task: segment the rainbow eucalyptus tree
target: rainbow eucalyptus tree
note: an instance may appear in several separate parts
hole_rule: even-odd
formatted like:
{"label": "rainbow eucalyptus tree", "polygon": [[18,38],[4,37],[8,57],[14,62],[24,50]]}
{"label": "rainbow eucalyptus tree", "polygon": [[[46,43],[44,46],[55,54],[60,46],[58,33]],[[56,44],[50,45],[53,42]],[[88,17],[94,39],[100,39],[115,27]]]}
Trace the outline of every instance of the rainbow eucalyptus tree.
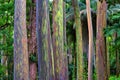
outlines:
{"label": "rainbow eucalyptus tree", "polygon": [[28,56],[27,41],[26,25],[26,0],[15,0],[15,12],[14,17],[15,15],[14,20],[14,80],[29,80],[29,71]]}
{"label": "rainbow eucalyptus tree", "polygon": [[97,4],[97,29],[96,44],[96,64],[97,76],[98,80],[108,80],[108,75],[107,71],[108,73],[107,68],[107,55],[106,51],[107,53],[106,48],[106,39],[105,39],[103,30],[106,26],[106,15],[107,7],[106,0],[99,0]]}
{"label": "rainbow eucalyptus tree", "polygon": [[68,80],[68,75],[67,71],[68,73],[67,67],[69,67],[65,64],[67,64],[67,55],[65,51],[64,50],[64,34],[63,36],[64,32],[64,27],[63,23],[64,25],[63,20],[63,0],[53,0],[53,47],[54,59],[54,63],[55,67],[54,65],[55,75],[55,80]]}
{"label": "rainbow eucalyptus tree", "polygon": [[87,16],[88,25],[89,39],[89,44],[88,57],[88,80],[93,80],[92,75],[93,77],[92,72],[93,74],[93,67],[92,69],[93,65],[93,59],[94,61],[93,57],[94,53],[93,55],[94,51],[93,44],[93,29],[91,15],[90,2],[90,0],[86,0],[86,4]]}
{"label": "rainbow eucalyptus tree", "polygon": [[82,40],[82,28],[80,18],[80,12],[78,2],[78,0],[72,0],[72,4],[74,9],[74,16],[76,27],[76,50],[77,64],[76,68],[77,66],[77,80],[83,80],[83,53]]}
{"label": "rainbow eucalyptus tree", "polygon": [[27,27],[28,33],[29,31],[28,36],[28,47],[29,61],[29,68],[30,80],[36,80],[37,74],[37,64],[36,61],[37,63],[36,57],[37,53],[36,55],[37,51],[37,47],[36,49],[37,45],[36,42],[37,44],[36,35],[36,9],[35,5],[32,5],[37,3],[36,2],[36,0],[32,0],[32,4],[30,6],[30,12],[29,10],[30,15],[29,13],[30,18],[29,21],[29,25]]}
{"label": "rainbow eucalyptus tree", "polygon": [[49,15],[48,4],[48,0],[37,0],[36,5],[36,23],[37,39],[37,45],[38,51],[37,49],[38,53],[38,66],[39,80],[54,80],[54,64],[53,55],[52,46],[51,41],[52,43],[51,38],[50,26]]}

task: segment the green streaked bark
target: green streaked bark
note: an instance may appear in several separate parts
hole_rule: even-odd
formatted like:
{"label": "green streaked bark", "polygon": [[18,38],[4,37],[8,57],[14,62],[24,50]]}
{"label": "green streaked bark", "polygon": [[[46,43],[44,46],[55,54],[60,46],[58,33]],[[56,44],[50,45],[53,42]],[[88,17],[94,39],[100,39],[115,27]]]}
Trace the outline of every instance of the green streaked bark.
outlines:
{"label": "green streaked bark", "polygon": [[72,2],[74,9],[74,16],[76,27],[76,45],[77,59],[77,80],[83,80],[83,53],[82,40],[82,28],[80,19],[80,15],[79,11],[80,13],[78,2],[77,0],[72,0]]}
{"label": "green streaked bark", "polygon": [[106,13],[107,7],[106,0],[100,0],[102,1],[98,1],[97,12],[97,30],[96,45],[96,63],[97,77],[98,80],[108,80],[108,74],[107,71],[108,73],[107,66],[107,57],[106,44],[106,40],[104,36],[103,30],[106,26]]}
{"label": "green streaked bark", "polygon": [[15,0],[15,11],[14,26],[14,80],[29,80],[29,70],[28,57],[27,42],[26,26],[26,0]]}
{"label": "green streaked bark", "polygon": [[66,31],[66,4],[67,3],[63,2],[63,22],[64,30],[63,28],[64,33],[63,37],[64,35],[64,50],[65,58],[64,56],[65,64],[66,67],[65,72],[66,80],[68,80],[68,66],[67,53],[67,44]]}
{"label": "green streaked bark", "polygon": [[67,56],[66,58],[67,55],[64,51],[64,38],[63,33],[64,33],[63,29],[64,31],[63,26],[63,0],[53,0],[53,48],[54,58],[55,68],[54,66],[55,70],[55,80],[68,80],[68,73],[65,72],[67,72],[67,68],[66,64],[67,58],[66,60]]}
{"label": "green streaked bark", "polygon": [[54,80],[54,69],[53,65],[54,67],[53,57],[52,48],[50,42],[51,44],[51,39],[50,35],[51,37],[50,30],[50,26],[49,17],[48,4],[48,0],[37,0],[36,4],[37,8],[36,6],[37,10],[36,8],[36,14],[37,18],[36,16],[37,20],[36,18],[37,23],[36,24],[37,35],[37,39],[38,55],[38,69],[39,71],[38,70],[39,76],[39,80]]}

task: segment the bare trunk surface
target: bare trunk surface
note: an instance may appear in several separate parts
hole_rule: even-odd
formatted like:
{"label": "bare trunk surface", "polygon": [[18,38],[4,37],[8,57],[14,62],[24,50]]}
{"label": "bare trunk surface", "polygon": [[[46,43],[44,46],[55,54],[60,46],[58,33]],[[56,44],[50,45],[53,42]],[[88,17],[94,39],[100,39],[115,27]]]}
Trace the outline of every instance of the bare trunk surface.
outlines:
{"label": "bare trunk surface", "polygon": [[[28,27],[29,32],[28,35],[28,49],[29,57],[32,55],[34,55],[35,58],[37,54],[36,55],[37,51],[37,46],[36,42],[37,44],[36,35],[36,7],[32,5],[30,9],[30,23]],[[29,68],[30,66],[29,70],[30,76],[30,80],[36,80],[37,74],[36,76],[37,72],[37,66],[36,62],[35,62],[30,59],[29,60]],[[33,1],[33,5],[34,4],[37,2]]]}
{"label": "bare trunk surface", "polygon": [[26,25],[26,0],[15,0],[15,11],[14,26],[14,80],[29,80],[29,69],[28,56],[27,41]]}
{"label": "bare trunk surface", "polygon": [[37,23],[36,21],[37,25],[36,23],[37,36],[37,40],[38,56],[38,68],[39,72],[38,70],[39,76],[39,80],[54,80],[54,67],[53,54],[51,41],[52,43],[51,37],[50,26],[49,15],[48,4],[48,0],[37,0],[36,5],[36,9],[37,7],[36,12],[36,19]]}
{"label": "bare trunk surface", "polygon": [[103,30],[106,26],[106,13],[107,5],[105,0],[101,0],[103,1],[98,1],[98,7],[97,11],[98,9],[97,14],[97,33],[96,48],[96,59],[97,73],[98,80],[108,80],[108,76],[107,71],[108,73],[107,68],[107,60],[106,45],[106,39],[105,39]]}
{"label": "bare trunk surface", "polygon": [[87,12],[88,28],[89,36],[89,45],[88,58],[88,80],[93,80],[93,74],[92,76],[93,72],[93,63],[94,57],[93,59],[94,54],[93,41],[93,29],[91,15],[90,2],[90,0],[86,0]]}
{"label": "bare trunk surface", "polygon": [[55,71],[55,80],[68,80],[68,76],[67,69],[68,66],[66,65],[67,61],[67,55],[65,51],[64,50],[64,35],[63,37],[64,32],[63,29],[64,31],[63,20],[63,0],[53,0],[53,47],[54,59],[55,67],[54,65]]}
{"label": "bare trunk surface", "polygon": [[77,69],[77,74],[76,77],[77,75],[77,80],[83,80],[83,49],[82,45],[83,47],[82,40],[82,28],[80,19],[80,15],[79,11],[80,13],[78,2],[78,0],[72,0],[72,2],[74,10],[74,16],[76,27],[76,50],[77,54],[76,52],[77,63],[77,67],[76,65]]}

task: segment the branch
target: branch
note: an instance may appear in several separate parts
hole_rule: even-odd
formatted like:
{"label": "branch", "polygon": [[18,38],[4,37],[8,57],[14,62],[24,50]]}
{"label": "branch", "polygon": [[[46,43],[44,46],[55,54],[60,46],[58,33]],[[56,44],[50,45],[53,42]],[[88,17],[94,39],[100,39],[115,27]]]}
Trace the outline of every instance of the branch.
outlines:
{"label": "branch", "polygon": [[1,26],[0,25],[0,30],[2,30],[8,27],[9,24],[10,26],[10,23],[7,23],[5,24]]}

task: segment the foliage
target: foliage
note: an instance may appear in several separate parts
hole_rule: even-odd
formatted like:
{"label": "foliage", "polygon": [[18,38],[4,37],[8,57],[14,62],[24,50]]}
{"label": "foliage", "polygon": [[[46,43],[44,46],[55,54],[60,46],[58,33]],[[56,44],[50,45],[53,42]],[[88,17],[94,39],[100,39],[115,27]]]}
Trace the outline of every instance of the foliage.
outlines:
{"label": "foliage", "polygon": [[109,16],[108,14],[110,22],[110,23],[106,29],[105,30],[105,36],[107,37],[111,37],[116,33],[117,34],[117,38],[112,40],[111,42],[112,46],[114,46],[116,48],[120,47],[120,4],[116,4],[115,6],[110,6],[109,11],[108,10]]}
{"label": "foliage", "polygon": [[[8,61],[8,66],[6,67],[5,65],[1,65],[0,63],[0,78],[3,78],[1,79],[6,80],[6,79],[8,76],[10,80],[12,80],[12,77],[10,77],[14,74],[10,71],[12,71],[11,68],[12,68],[11,63],[13,63],[13,57],[12,59],[13,53],[13,21],[14,7],[13,9],[14,5],[13,7],[14,3],[13,0],[9,0],[3,1],[5,0],[0,0],[0,51],[4,52],[3,53],[2,56],[0,53],[1,58],[0,56],[0,60],[3,56],[7,56],[7,61],[8,59],[7,63]],[[8,73],[10,75],[5,75],[6,73],[7,68],[9,70]]]}
{"label": "foliage", "polygon": [[109,80],[120,80],[120,77],[112,76],[110,76]]}
{"label": "foliage", "polygon": [[[105,35],[107,38],[108,44],[109,42],[108,47],[109,51],[110,55],[109,53],[110,59],[110,65],[111,73],[114,74],[115,74],[116,70],[115,72],[116,68],[116,64],[115,66],[116,62],[116,57],[114,56],[116,56],[115,52],[116,50],[120,51],[119,46],[120,48],[120,4],[117,4],[109,6],[108,13],[109,24],[108,25],[106,29],[105,30]],[[113,78],[109,79],[112,80],[113,80]],[[117,36],[117,37],[114,36],[118,35]]]}

